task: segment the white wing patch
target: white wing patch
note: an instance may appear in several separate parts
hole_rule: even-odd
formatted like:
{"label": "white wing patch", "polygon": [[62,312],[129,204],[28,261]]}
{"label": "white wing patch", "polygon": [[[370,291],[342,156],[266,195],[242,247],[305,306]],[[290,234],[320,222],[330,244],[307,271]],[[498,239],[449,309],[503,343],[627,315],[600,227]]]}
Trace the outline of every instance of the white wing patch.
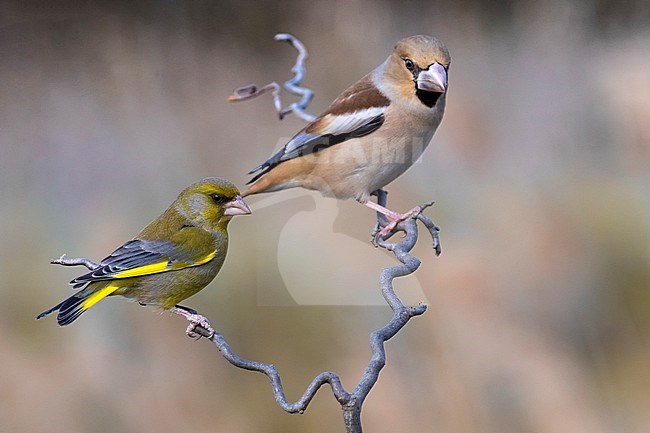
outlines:
{"label": "white wing patch", "polygon": [[333,115],[329,114],[325,116],[323,120],[325,125],[319,133],[323,135],[329,134],[333,135],[337,135],[351,132],[367,123],[372,119],[382,114],[386,111],[387,106],[381,107],[373,107],[342,115]]}
{"label": "white wing patch", "polygon": [[326,114],[318,123],[322,126],[317,133],[301,132],[289,142],[288,142],[283,151],[284,155],[288,155],[300,148],[304,145],[323,136],[330,135],[334,136],[348,134],[356,130],[369,124],[372,120],[386,112],[387,106],[381,107],[373,107],[341,115]]}
{"label": "white wing patch", "polygon": [[319,137],[319,134],[314,134],[302,132],[295,137],[289,142],[285,146],[283,153],[288,154],[294,151],[299,148],[306,143],[315,138]]}

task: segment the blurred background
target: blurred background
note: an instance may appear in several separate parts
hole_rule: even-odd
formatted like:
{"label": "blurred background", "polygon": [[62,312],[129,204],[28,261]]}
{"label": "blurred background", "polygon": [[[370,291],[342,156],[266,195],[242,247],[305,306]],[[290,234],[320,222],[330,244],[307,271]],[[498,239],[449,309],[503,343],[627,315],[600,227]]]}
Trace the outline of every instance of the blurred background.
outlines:
{"label": "blurred background", "polygon": [[[341,412],[329,389],[322,389],[303,416],[286,414],[275,404],[267,378],[229,366],[211,343],[187,339],[184,320],[117,299],[103,301],[70,327],[59,328],[52,317],[36,322],[33,317],[71,294],[67,282],[85,269],[49,266],[49,260],[63,253],[100,260],[163,211],[184,187],[205,176],[220,175],[243,187],[249,171],[304,125],[295,116],[278,122],[270,96],[234,105],[225,100],[236,86],[287,80],[296,55],[290,46],[272,41],[276,32],[291,32],[309,48],[306,84],[317,93],[309,111],[321,112],[343,89],[382,62],[398,39],[421,32],[444,39],[453,57],[446,117],[422,160],[388,188],[391,207],[401,211],[433,199],[437,204],[427,212],[442,228],[443,255],[437,259],[424,232],[414,252],[423,262],[416,275],[397,283],[398,292],[408,303],[428,302],[431,307],[387,344],[388,362],[363,409],[363,425],[368,432],[498,431],[527,432],[641,432],[650,430],[650,2],[630,0],[516,1],[264,1],[0,2],[0,348],[0,432],[83,431],[296,432],[343,432]],[[368,334],[391,318],[378,293],[379,269],[396,261],[368,243],[374,215],[363,206],[296,191],[249,198],[255,215],[235,219],[230,226],[231,248],[224,270],[208,288],[185,303],[206,315],[240,355],[277,365],[291,400],[297,399],[313,376],[326,369],[339,372],[347,389],[354,388],[369,358]]]}

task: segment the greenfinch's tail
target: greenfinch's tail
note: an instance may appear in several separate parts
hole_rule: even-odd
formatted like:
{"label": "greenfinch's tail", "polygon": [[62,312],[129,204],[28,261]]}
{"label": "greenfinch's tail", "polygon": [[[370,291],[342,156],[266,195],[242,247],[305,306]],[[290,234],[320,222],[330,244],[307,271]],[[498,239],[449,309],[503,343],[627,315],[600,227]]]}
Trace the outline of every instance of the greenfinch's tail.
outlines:
{"label": "greenfinch's tail", "polygon": [[81,314],[105,297],[113,293],[119,286],[108,285],[98,289],[90,291],[83,290],[68,298],[59,304],[42,313],[37,316],[37,320],[42,318],[58,310],[57,321],[60,326],[64,326],[68,325],[78,318]]}

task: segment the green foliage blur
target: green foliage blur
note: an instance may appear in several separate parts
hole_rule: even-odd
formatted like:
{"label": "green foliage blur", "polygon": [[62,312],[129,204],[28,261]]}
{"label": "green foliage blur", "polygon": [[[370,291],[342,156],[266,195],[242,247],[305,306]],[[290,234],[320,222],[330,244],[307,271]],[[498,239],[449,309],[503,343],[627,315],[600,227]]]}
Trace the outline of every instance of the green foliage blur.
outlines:
{"label": "green foliage blur", "polygon": [[[423,232],[415,253],[423,262],[415,277],[397,284],[399,293],[412,304],[425,299],[431,307],[387,344],[388,364],[364,406],[363,421],[367,432],[501,431],[522,432],[642,432],[650,428],[650,128],[650,4],[646,1],[491,2],[369,1],[228,1],[164,2],[0,2],[0,198],[0,432],[84,431],[343,432],[340,408],[327,389],[321,390],[305,415],[288,415],[276,406],[266,377],[231,368],[208,342],[186,339],[182,319],[117,299],[104,300],[70,327],[60,329],[51,318],[35,322],[35,315],[71,294],[67,282],[84,270],[48,265],[60,253],[100,260],[164,210],[185,186],[206,176],[223,176],[243,187],[248,172],[304,125],[292,115],[280,123],[269,96],[236,105],[225,101],[235,87],[288,79],[296,52],[272,39],[276,32],[289,32],[300,38],[310,51],[306,84],[317,93],[310,112],[322,111],[343,89],[382,62],[398,39],[421,32],[444,39],[452,55],[447,114],[424,158],[388,188],[391,207],[400,211],[433,199],[437,204],[427,212],[442,228],[443,255],[436,259]],[[394,260],[368,243],[374,215],[362,206],[298,191],[250,198],[254,214],[231,223],[231,248],[223,271],[211,285],[186,303],[205,314],[240,355],[277,365],[291,400],[297,399],[314,375],[324,370],[339,371],[348,390],[355,385],[369,357],[368,332],[386,323],[391,313],[377,296],[379,271]]]}

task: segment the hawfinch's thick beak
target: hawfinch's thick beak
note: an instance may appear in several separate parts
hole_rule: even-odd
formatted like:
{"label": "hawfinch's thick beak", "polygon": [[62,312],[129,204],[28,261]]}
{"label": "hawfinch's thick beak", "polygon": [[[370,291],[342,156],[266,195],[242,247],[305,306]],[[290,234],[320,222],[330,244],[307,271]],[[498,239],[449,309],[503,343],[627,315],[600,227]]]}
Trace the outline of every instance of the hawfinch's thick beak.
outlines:
{"label": "hawfinch's thick beak", "polygon": [[424,91],[430,92],[445,93],[447,86],[447,74],[443,66],[438,63],[435,63],[426,70],[422,70],[418,75],[416,82],[417,89]]}
{"label": "hawfinch's thick beak", "polygon": [[234,216],[237,215],[244,215],[251,214],[251,211],[241,196],[237,196],[231,201],[224,204],[224,215]]}

